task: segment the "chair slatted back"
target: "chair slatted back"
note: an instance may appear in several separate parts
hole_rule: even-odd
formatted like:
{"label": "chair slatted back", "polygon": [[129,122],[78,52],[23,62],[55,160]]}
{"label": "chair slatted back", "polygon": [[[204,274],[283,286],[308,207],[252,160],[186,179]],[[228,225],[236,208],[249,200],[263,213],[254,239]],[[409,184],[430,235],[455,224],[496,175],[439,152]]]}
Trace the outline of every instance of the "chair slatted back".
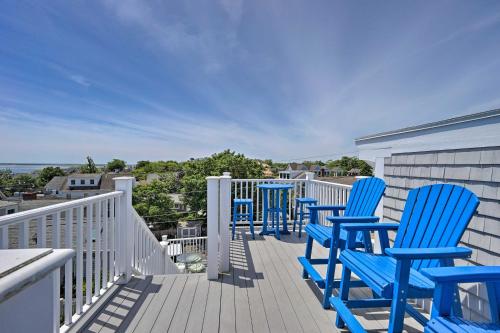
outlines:
{"label": "chair slatted back", "polygon": [[343,216],[373,216],[379,202],[385,190],[386,185],[382,179],[374,177],[369,177],[356,181],[353,185],[345,211]]}
{"label": "chair slatted back", "polygon": [[[477,196],[466,188],[457,185],[447,184],[435,184],[414,189],[409,192],[394,245],[394,247],[405,248],[422,248],[453,247],[457,245],[479,204]],[[414,260],[411,266],[417,270],[422,268],[439,266],[439,260]]]}

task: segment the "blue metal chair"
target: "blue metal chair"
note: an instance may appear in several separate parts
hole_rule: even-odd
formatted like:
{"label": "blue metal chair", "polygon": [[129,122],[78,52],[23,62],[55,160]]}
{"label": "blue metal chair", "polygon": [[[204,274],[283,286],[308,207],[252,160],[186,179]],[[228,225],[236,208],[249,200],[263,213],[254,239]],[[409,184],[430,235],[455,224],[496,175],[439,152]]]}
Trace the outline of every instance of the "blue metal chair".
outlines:
{"label": "blue metal chair", "polygon": [[[482,332],[500,332],[500,266],[469,266],[465,267],[444,267],[423,269],[421,273],[435,283],[434,296],[431,315],[431,319],[425,328],[425,333]],[[489,306],[491,319],[491,323],[482,323],[465,320],[452,314],[453,293],[457,283],[485,283],[489,302]]]}
{"label": "blue metal chair", "polygon": [[[437,184],[410,190],[400,223],[364,223],[342,224],[341,229],[347,232],[346,249],[342,250],[339,259],[343,265],[343,269],[339,297],[330,297],[330,303],[337,311],[336,327],[343,328],[346,324],[352,332],[366,332],[351,312],[351,308],[391,307],[389,322],[389,333],[402,332],[405,311],[423,325],[427,324],[427,319],[407,302],[407,298],[431,298],[436,284],[421,273],[422,268],[442,266],[453,266],[453,258],[467,258],[472,253],[470,249],[456,246],[477,208],[479,201],[472,192],[460,186],[447,184]],[[361,231],[378,231],[383,255],[354,250],[356,235]],[[374,293],[374,299],[364,299],[348,300],[351,283],[351,273],[355,273]],[[461,310],[458,292],[454,287],[455,298],[452,303],[454,313],[460,317]],[[394,246],[389,249],[388,230],[397,230]]]}
{"label": "blue metal chair", "polygon": [[[317,204],[317,200],[313,198],[303,197],[301,198],[296,198],[294,213],[293,232],[295,233],[297,223],[299,224],[299,230],[298,235],[301,239],[303,220],[304,218],[308,218],[310,217],[310,213],[306,211],[305,210],[306,207]],[[297,222],[297,217],[298,217],[298,221]]]}
{"label": "blue metal chair", "polygon": [[[310,221],[305,229],[308,236],[306,245],[305,256],[297,258],[304,268],[303,273],[303,279],[310,277],[321,289],[325,288],[322,305],[326,309],[330,307],[329,298],[332,294],[332,290],[340,285],[340,281],[334,281],[336,263],[338,262],[338,249],[342,249],[346,239],[346,232],[340,232],[340,222],[377,222],[379,218],[373,215],[378,204],[385,190],[385,184],[383,180],[378,178],[371,177],[359,180],[354,183],[346,206],[333,206],[317,205],[308,207],[311,215]],[[313,240],[322,246],[330,249],[328,258],[311,259]],[[370,233],[362,232],[358,235],[356,243],[357,247],[364,247],[367,251],[372,252]],[[319,224],[318,221],[319,211],[332,211],[333,215],[326,218],[333,223],[333,227]],[[314,267],[314,265],[327,265],[327,270],[326,277],[322,277]],[[344,211],[344,215],[339,217],[339,211]]]}
{"label": "blue metal chair", "polygon": [[[233,199],[233,213],[232,234],[232,238],[234,241],[235,231],[236,225],[238,221],[245,221],[249,223],[252,236],[253,239],[255,239],[254,229],[253,216],[253,199]],[[243,208],[241,214],[240,211],[239,206],[247,208]]]}

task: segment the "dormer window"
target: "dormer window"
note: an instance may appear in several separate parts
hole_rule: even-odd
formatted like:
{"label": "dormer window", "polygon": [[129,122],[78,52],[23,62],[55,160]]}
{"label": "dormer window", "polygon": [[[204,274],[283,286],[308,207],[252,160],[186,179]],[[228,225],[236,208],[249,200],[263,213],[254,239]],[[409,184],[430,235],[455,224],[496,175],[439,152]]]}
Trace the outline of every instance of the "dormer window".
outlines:
{"label": "dormer window", "polygon": [[81,179],[80,182],[81,185],[85,185],[85,180],[83,179]]}
{"label": "dormer window", "polygon": [[90,184],[93,185],[94,185],[94,179],[90,179]]}
{"label": "dormer window", "polygon": [[71,180],[71,185],[75,185],[76,183],[76,181],[75,180]]}

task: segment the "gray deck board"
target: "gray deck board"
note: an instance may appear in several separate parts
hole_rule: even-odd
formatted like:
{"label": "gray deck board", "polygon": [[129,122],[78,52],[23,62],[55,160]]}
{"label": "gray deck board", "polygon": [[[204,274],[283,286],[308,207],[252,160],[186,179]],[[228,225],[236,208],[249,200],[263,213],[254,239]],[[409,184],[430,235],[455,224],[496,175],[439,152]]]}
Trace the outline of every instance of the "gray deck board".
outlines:
{"label": "gray deck board", "polygon": [[[248,232],[242,235],[239,230],[231,243],[230,272],[221,274],[219,280],[208,281],[205,274],[174,275],[145,277],[135,277],[126,285],[121,287],[107,302],[99,313],[86,323],[83,331],[91,333],[118,332],[140,333],[153,332],[260,332],[339,332],[334,325],[336,313],[332,309],[324,310],[321,305],[321,291],[310,281],[301,278],[302,267],[296,259],[304,253],[306,236],[300,239],[293,235],[283,236],[280,242],[272,236],[257,236],[253,241]],[[388,309],[364,309],[357,312],[359,319],[368,331],[383,332],[387,329],[389,314]],[[406,317],[405,322],[405,332],[422,332],[423,328],[411,317]],[[370,297],[372,293],[366,288],[358,288],[351,291],[350,298]],[[327,257],[328,250],[316,245],[313,249],[313,257]],[[320,273],[325,274],[325,267],[318,266]],[[341,274],[341,265],[335,273],[338,278]]]}

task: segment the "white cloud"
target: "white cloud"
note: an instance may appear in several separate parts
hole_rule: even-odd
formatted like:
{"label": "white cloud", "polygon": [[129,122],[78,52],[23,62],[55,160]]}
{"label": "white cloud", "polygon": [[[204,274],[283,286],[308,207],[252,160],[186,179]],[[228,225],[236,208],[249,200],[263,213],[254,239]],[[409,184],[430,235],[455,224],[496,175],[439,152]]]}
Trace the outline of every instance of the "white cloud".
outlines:
{"label": "white cloud", "polygon": [[69,79],[76,83],[85,87],[89,87],[91,85],[89,80],[84,77],[80,75],[71,75],[70,74]]}

